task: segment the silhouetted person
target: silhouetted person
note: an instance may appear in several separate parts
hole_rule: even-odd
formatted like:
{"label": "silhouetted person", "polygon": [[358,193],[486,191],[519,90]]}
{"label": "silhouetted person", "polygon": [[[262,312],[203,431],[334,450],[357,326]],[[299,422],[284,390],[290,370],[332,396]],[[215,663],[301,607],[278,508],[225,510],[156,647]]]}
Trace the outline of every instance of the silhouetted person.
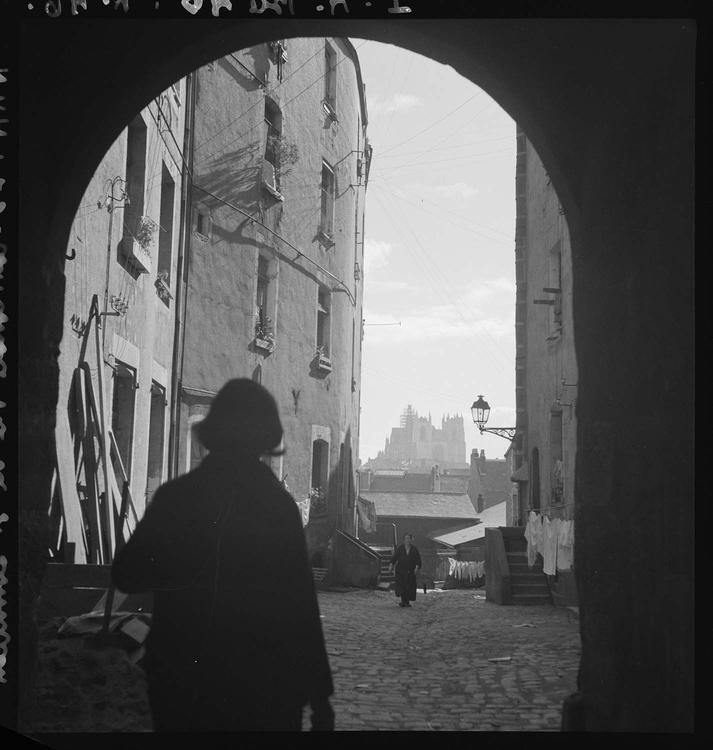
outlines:
{"label": "silhouetted person", "polygon": [[404,542],[397,546],[390,560],[390,568],[395,568],[395,594],[400,598],[399,607],[411,607],[410,601],[416,601],[416,575],[422,564],[419,551],[413,544],[413,536],[407,532],[403,537]]}
{"label": "silhouetted person", "polygon": [[312,703],[312,729],[333,729],[333,714],[329,701],[333,687],[300,514],[295,502],[259,456],[266,454],[278,455],[283,432],[274,400],[266,389],[249,379],[230,380],[214,399],[207,417],[195,428],[197,437],[209,452],[198,468],[161,486],[129,541],[117,555],[112,568],[113,581],[122,592],[154,591],[153,625],[147,640],[145,663],[155,730],[285,730],[300,731],[304,705]]}

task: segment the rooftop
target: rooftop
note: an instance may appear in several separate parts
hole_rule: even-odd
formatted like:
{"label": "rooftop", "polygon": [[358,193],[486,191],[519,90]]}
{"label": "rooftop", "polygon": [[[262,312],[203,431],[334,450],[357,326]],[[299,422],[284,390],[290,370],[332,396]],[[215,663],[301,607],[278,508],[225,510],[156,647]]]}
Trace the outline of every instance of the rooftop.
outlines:
{"label": "rooftop", "polygon": [[461,529],[444,533],[434,532],[428,536],[435,541],[452,547],[479,539],[484,537],[486,528],[506,525],[506,503],[502,502],[485,510],[478,515],[479,522]]}
{"label": "rooftop", "polygon": [[377,517],[414,517],[468,519],[477,519],[477,514],[470,499],[466,494],[417,492],[385,492],[361,491],[359,496],[374,503]]}

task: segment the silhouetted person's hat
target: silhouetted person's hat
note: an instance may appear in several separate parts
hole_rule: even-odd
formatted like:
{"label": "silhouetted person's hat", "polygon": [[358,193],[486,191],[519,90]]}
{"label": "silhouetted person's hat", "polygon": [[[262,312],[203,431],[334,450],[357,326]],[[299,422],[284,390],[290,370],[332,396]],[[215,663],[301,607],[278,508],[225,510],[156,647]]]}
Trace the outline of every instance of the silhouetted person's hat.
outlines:
{"label": "silhouetted person's hat", "polygon": [[258,454],[269,453],[278,453],[277,449],[283,439],[283,430],[274,398],[263,386],[249,379],[234,379],[227,382],[213,400],[208,415],[195,428],[196,434],[201,443],[210,451],[224,451],[246,452]]}

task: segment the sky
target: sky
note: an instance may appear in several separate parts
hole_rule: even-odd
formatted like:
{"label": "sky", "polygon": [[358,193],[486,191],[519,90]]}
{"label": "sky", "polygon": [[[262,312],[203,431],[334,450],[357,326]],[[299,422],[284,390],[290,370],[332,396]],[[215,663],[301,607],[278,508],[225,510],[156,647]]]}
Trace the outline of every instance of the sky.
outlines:
{"label": "sky", "polygon": [[368,138],[374,149],[367,191],[364,257],[364,327],[359,456],[362,462],[376,456],[408,403],[439,427],[443,415],[463,415],[468,459],[472,448],[483,449],[489,458],[502,458],[510,443],[496,435],[480,435],[471,418],[470,406],[481,393],[491,406],[490,426],[515,426],[515,286],[514,243],[515,221],[515,123],[489,95],[449,67],[393,45],[355,39],[367,96]]}

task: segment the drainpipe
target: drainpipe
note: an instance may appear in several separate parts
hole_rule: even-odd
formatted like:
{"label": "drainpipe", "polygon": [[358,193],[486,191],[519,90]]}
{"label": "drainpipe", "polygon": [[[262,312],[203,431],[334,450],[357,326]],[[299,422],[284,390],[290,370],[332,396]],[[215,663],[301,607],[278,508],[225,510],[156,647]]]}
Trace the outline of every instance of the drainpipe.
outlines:
{"label": "drainpipe", "polygon": [[179,451],[180,439],[179,433],[181,400],[180,393],[182,380],[186,309],[190,246],[190,230],[192,218],[192,186],[194,129],[195,125],[195,73],[191,73],[186,76],[186,113],[184,129],[183,151],[187,158],[183,158],[182,181],[182,199],[181,203],[182,221],[180,226],[175,309],[174,342],[171,375],[171,396],[169,442],[169,478],[178,476]]}

